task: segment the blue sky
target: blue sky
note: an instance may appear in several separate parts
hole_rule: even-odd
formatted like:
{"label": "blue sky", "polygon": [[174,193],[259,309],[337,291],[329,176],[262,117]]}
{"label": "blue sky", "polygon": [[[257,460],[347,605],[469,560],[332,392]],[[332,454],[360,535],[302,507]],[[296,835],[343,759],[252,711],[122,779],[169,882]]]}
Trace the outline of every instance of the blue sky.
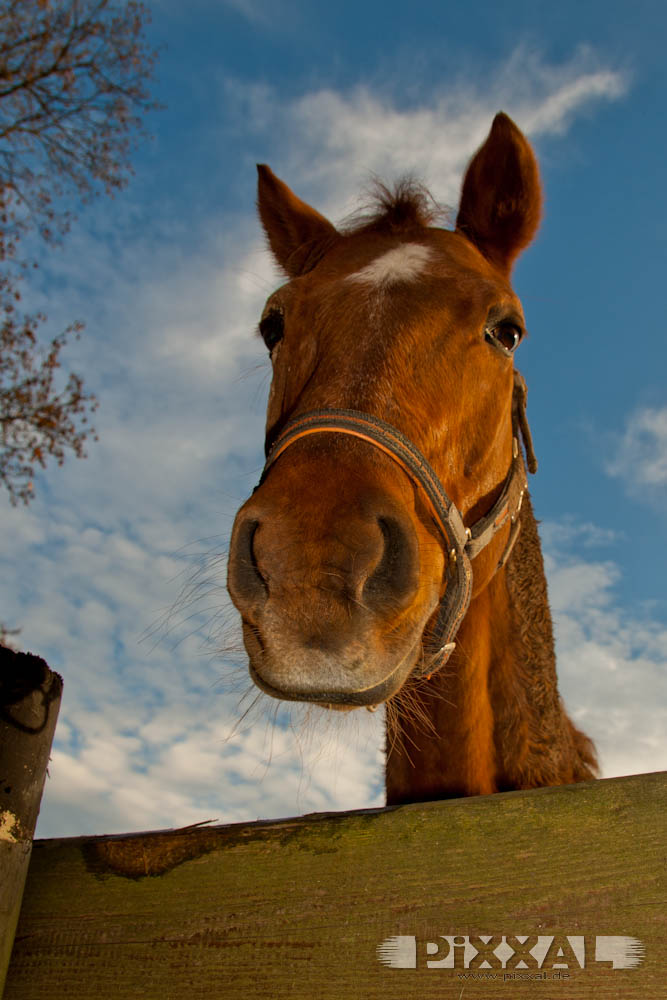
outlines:
{"label": "blue sky", "polygon": [[89,458],[39,475],[36,500],[26,510],[2,502],[1,620],[22,627],[21,646],[43,655],[65,678],[65,694],[38,829],[40,837],[177,826],[212,818],[225,822],[382,804],[381,713],[330,717],[314,709],[286,708],[249,690],[238,624],[225,593],[225,551],[234,513],[259,477],[269,365],[255,330],[264,300],[279,282],[254,216],[255,162],[267,162],[298,194],[337,221],[354,209],[372,173],[391,180],[408,171],[421,176],[438,199],[455,207],[462,171],[500,108],[512,115],[534,143],[543,171],[547,210],[539,235],[514,272],[530,332],[516,359],[529,384],[529,414],[541,469],[530,485],[543,537],[557,638],[561,689],[574,718],[597,742],[605,776],[667,768],[665,709],[667,705],[667,404],[663,302],[667,226],[664,43],[667,9],[659,2],[391,3],[306,4],[298,0],[154,1],[151,40],[164,45],[155,96],[167,106],[149,119],[154,138],[134,157],[136,176],[124,194],[86,207],[61,250],[45,253],[27,305],[47,312],[51,336],[77,317],[87,329],[66,357],[101,399],[96,421],[100,442],[89,447]]}

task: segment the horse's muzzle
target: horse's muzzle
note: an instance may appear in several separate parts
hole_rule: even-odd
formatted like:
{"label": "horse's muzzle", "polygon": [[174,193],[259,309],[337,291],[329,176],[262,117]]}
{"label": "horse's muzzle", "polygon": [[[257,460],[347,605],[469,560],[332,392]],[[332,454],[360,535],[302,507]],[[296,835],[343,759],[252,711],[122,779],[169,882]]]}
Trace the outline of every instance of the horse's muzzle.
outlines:
{"label": "horse's muzzle", "polygon": [[383,504],[367,496],[323,512],[321,497],[315,505],[271,503],[271,491],[262,497],[262,486],[238,513],[232,534],[228,570],[228,589],[243,621],[244,642],[249,656],[251,678],[264,692],[277,698],[344,706],[372,706],[392,696],[403,684],[420,656],[423,627],[438,602],[437,585],[424,609],[424,586],[420,579],[420,555],[418,538],[409,517],[388,498]]}

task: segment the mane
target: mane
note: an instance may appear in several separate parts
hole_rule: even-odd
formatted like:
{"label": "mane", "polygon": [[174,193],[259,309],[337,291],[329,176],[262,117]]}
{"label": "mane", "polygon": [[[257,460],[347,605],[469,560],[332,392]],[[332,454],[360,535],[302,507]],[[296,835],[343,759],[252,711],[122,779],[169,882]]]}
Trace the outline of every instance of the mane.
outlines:
{"label": "mane", "polygon": [[397,180],[391,188],[377,177],[373,179],[368,195],[368,202],[346,220],[340,230],[346,235],[362,233],[397,233],[427,227],[444,218],[449,217],[450,210],[437,202],[427,187],[413,177],[406,176]]}
{"label": "mane", "polygon": [[[566,760],[570,761],[571,781],[589,780],[598,774],[598,763],[592,741],[576,728],[564,712],[557,685],[553,628],[537,522],[533,512],[530,496],[526,493],[521,512],[521,530],[507,566],[507,580],[522,657],[519,670],[523,678],[520,696],[498,708],[496,723],[496,734],[500,741],[501,764],[511,761],[515,772],[505,787],[533,787],[536,778],[540,785],[557,784]],[[534,721],[527,731],[520,721],[531,716]],[[523,699],[533,704],[534,713],[527,712]],[[522,779],[517,783],[517,764]]]}

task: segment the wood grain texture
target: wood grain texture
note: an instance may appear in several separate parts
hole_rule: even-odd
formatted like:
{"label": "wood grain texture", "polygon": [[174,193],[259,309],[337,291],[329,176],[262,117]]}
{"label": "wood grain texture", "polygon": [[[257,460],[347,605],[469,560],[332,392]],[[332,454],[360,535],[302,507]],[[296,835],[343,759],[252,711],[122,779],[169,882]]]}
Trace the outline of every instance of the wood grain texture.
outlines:
{"label": "wood grain texture", "polygon": [[29,653],[20,653],[0,644],[0,996],[3,990],[29,864],[32,844],[62,692],[62,677],[50,670],[44,659]]}
{"label": "wood grain texture", "polygon": [[[667,997],[666,856],[667,774],[648,774],[563,787],[340,814],[323,814],[282,821],[115,837],[36,841],[4,1000],[141,998],[306,998],[310,1000],[504,997],[645,1000]],[[427,943],[449,935],[541,935],[626,936],[641,939],[647,954],[636,970],[570,966],[567,980],[553,968],[544,979],[478,978],[485,970],[428,968]],[[377,945],[396,934],[416,938],[416,968],[388,968],[378,961]]]}

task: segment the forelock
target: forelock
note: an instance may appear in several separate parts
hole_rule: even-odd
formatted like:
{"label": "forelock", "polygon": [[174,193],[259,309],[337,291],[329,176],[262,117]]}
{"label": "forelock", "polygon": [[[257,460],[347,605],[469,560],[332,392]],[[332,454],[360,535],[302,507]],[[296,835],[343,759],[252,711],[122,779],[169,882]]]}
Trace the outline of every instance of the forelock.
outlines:
{"label": "forelock", "polygon": [[391,188],[378,179],[373,182],[368,203],[345,223],[341,230],[347,235],[366,232],[383,232],[392,233],[409,231],[430,226],[449,214],[448,209],[438,204],[425,186],[411,177],[404,177],[394,184]]}

